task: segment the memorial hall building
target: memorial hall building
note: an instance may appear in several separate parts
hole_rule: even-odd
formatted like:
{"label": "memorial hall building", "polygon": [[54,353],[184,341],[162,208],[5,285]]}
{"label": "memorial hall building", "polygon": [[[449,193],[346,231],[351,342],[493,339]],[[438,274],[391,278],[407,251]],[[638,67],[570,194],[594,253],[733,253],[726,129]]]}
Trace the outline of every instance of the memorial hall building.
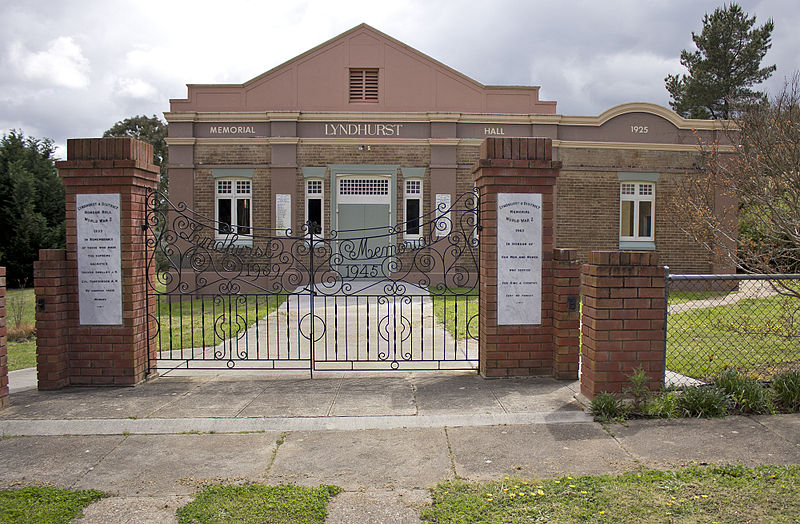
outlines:
{"label": "memorial hall building", "polygon": [[216,237],[220,241],[237,232],[237,242],[246,243],[250,228],[299,231],[310,220],[322,238],[334,231],[400,226],[396,241],[411,245],[426,235],[423,217],[474,190],[472,167],[478,160],[482,141],[488,137],[544,137],[552,139],[553,158],[562,164],[556,187],[554,246],[577,249],[582,261],[590,250],[656,250],[662,263],[678,273],[703,273],[715,271],[705,251],[681,231],[670,212],[679,185],[688,173],[697,172],[700,160],[698,140],[722,139],[720,122],[684,119],[667,108],[647,103],[626,103],[594,116],[559,115],[555,101],[540,100],[538,86],[492,86],[483,84],[366,25],[362,24],[242,84],[189,85],[186,99],[172,99],[166,116],[169,126],[169,200],[184,203],[196,213],[217,221]]}

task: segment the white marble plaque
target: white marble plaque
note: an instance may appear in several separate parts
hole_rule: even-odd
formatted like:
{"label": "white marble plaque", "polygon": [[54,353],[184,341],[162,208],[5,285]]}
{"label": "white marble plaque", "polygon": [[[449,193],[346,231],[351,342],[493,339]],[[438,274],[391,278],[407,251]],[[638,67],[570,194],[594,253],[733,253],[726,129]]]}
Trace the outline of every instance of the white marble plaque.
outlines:
{"label": "white marble plaque", "polygon": [[451,214],[450,210],[451,206],[451,194],[435,194],[435,210],[437,218],[436,223],[436,234],[441,237],[446,236],[451,232]]}
{"label": "white marble plaque", "polygon": [[285,235],[287,230],[291,227],[292,221],[291,194],[276,194],[276,227],[278,235]]}
{"label": "white marble plaque", "polygon": [[122,325],[121,259],[120,246],[120,194],[81,194],[76,196],[77,263],[78,269],[79,316],[81,325]]}
{"label": "white marble plaque", "polygon": [[542,194],[522,194],[498,193],[497,229],[497,246],[498,260],[497,281],[498,325],[541,324],[542,257]]}

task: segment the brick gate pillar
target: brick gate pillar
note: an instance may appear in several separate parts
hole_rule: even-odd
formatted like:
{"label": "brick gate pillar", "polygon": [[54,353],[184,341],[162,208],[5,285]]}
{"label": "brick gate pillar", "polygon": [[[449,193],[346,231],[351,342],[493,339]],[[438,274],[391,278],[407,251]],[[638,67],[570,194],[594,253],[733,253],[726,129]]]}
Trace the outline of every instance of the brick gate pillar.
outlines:
{"label": "brick gate pillar", "polygon": [[160,169],[153,164],[153,150],[151,145],[129,138],[103,138],[99,139],[69,139],[67,145],[67,160],[56,163],[66,193],[66,250],[42,250],[34,271],[37,305],[37,360],[39,389],[51,389],[72,385],[132,385],[144,380],[150,371],[147,344],[147,273],[144,224],[147,204],[147,191],[156,188]]}
{"label": "brick gate pillar", "polygon": [[665,268],[658,265],[657,253],[646,252],[595,251],[589,253],[588,262],[582,269],[582,290],[583,294],[582,325],[581,393],[590,400],[602,392],[620,392],[631,384],[628,377],[640,365],[651,378],[649,385],[655,391],[663,384],[665,347]]}
{"label": "brick gate pillar", "polygon": [[579,269],[575,262],[575,250],[554,250],[554,190],[561,163],[552,160],[552,140],[543,138],[487,138],[482,145],[480,158],[473,171],[480,198],[480,281],[479,304],[480,328],[479,356],[481,374],[486,377],[549,375],[564,379],[577,379],[578,339],[578,314],[577,310]]}

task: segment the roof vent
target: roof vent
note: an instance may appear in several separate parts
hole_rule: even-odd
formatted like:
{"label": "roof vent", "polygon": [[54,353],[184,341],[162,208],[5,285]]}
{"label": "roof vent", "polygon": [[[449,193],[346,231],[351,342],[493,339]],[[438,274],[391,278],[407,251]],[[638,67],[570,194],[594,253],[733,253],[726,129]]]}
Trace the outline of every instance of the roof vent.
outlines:
{"label": "roof vent", "polygon": [[352,102],[378,102],[378,69],[350,69],[349,86],[349,100]]}

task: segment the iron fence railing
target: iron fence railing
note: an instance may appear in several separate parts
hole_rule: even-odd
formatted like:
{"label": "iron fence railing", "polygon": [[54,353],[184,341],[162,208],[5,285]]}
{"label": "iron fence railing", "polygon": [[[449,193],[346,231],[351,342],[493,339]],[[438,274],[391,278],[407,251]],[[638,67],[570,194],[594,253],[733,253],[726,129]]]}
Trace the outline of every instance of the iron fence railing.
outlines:
{"label": "iron fence railing", "polygon": [[667,275],[665,383],[669,386],[682,386],[713,382],[716,375],[727,369],[733,369],[758,379],[768,381],[776,374],[789,370],[800,370],[800,274],[768,275],[676,275]]}

